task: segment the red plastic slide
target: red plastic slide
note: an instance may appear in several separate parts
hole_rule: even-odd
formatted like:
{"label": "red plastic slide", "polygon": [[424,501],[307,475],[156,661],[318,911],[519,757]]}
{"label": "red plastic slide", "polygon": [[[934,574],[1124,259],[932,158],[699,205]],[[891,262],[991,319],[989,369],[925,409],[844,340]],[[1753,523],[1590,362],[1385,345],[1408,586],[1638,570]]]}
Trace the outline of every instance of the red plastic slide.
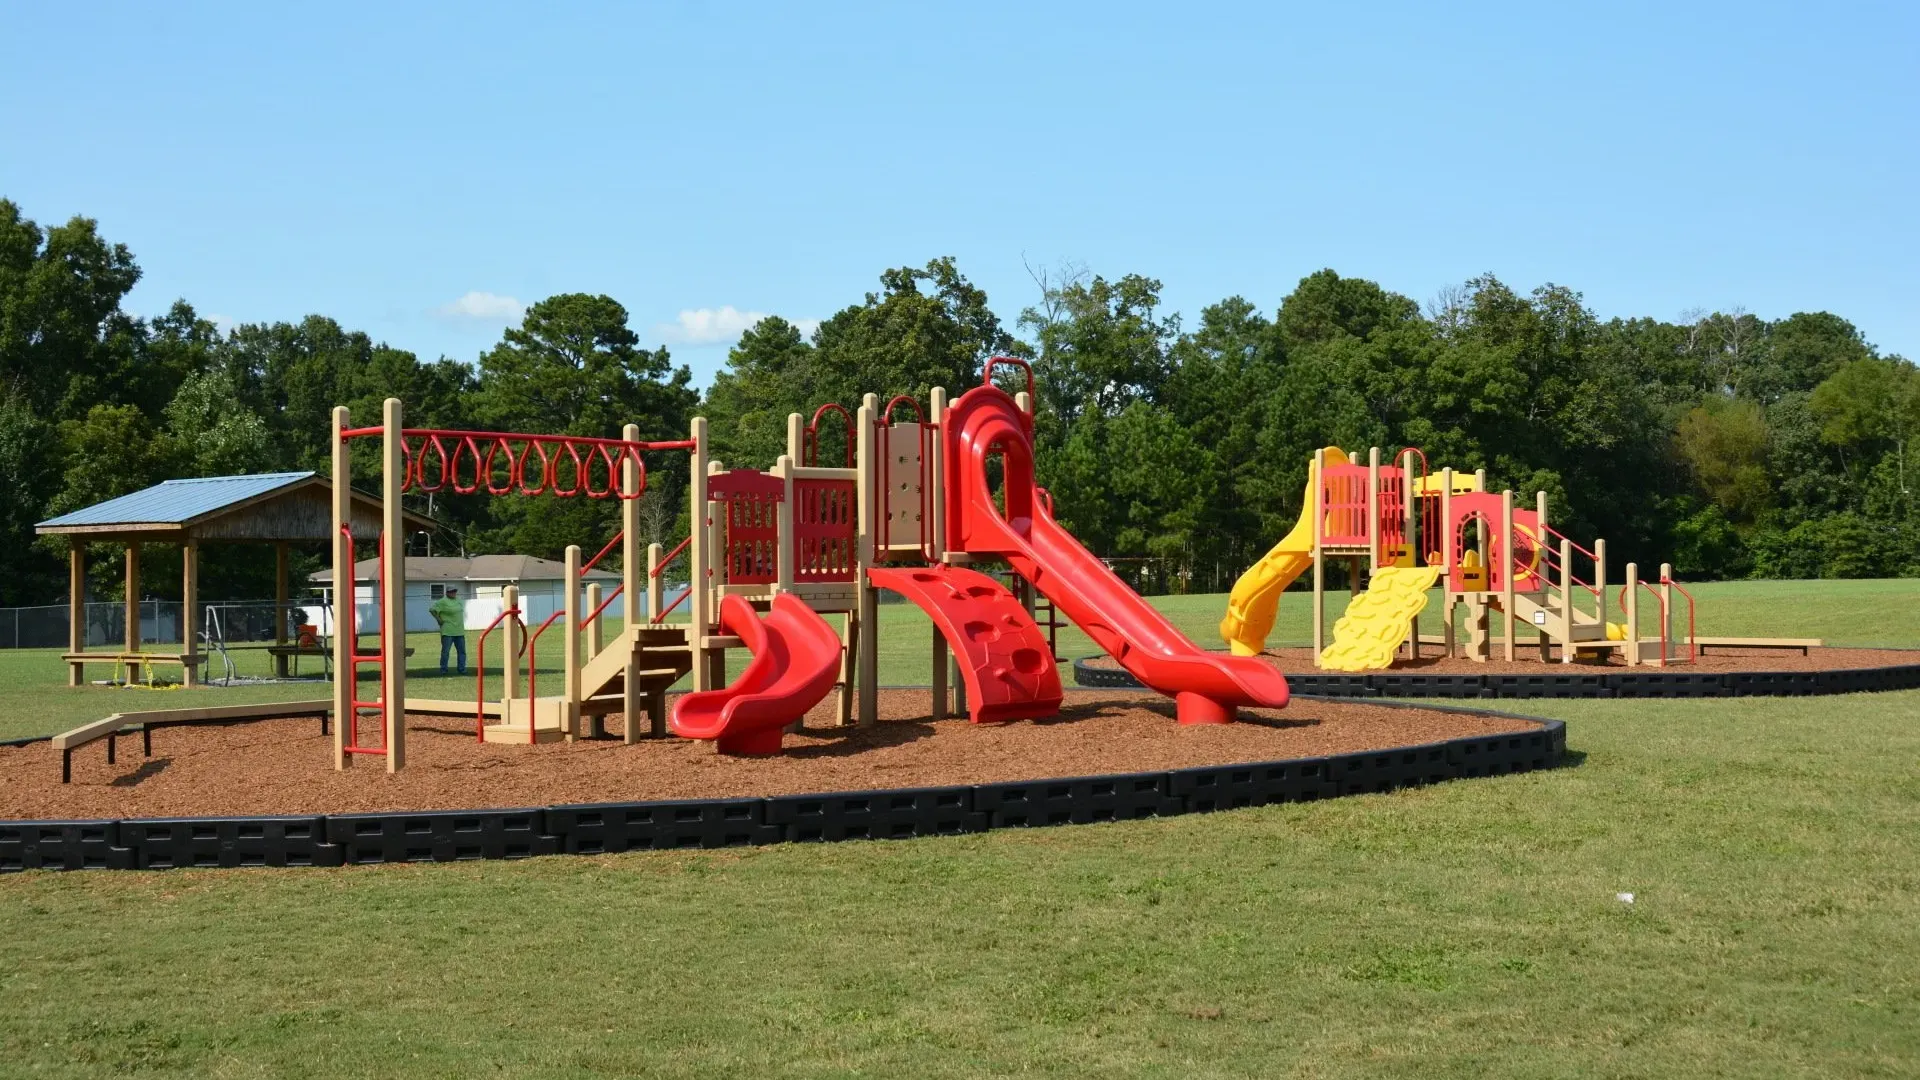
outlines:
{"label": "red plastic slide", "polygon": [[[1174,697],[1180,723],[1230,723],[1238,706],[1283,707],[1290,697],[1285,679],[1276,669],[1257,657],[1234,657],[1201,650],[1059,525],[1036,497],[1032,465],[1032,421],[1005,392],[989,383],[970,390],[952,405],[943,424],[948,548],[978,555],[1000,555],[1143,684]],[[1002,459],[1000,496],[1004,513],[989,483],[988,462],[996,455]]]}
{"label": "red plastic slide", "polygon": [[723,596],[720,606],[720,627],[741,639],[753,657],[738,679],[724,688],[688,693],[676,699],[669,722],[674,733],[695,739],[716,739],[719,752],[746,755],[774,755],[781,750],[782,729],[798,719],[826,696],[836,683],[842,651],[841,642],[831,626],[803,602],[788,594],[776,595],[764,621],[741,596]]}
{"label": "red plastic slide", "polygon": [[912,568],[870,568],[870,582],[906,596],[927,612],[952,648],[965,682],[971,722],[983,723],[1047,717],[1057,714],[1064,694],[1047,638],[1009,589],[987,575],[963,567],[935,566]]}

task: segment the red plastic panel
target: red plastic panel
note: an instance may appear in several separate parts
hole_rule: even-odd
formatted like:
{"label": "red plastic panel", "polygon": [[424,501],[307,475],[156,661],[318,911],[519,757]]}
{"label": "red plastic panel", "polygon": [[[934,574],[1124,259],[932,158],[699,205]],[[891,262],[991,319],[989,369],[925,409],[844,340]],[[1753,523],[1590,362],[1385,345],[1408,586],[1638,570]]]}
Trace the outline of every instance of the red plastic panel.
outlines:
{"label": "red plastic panel", "polygon": [[708,498],[727,504],[726,533],[722,562],[725,584],[767,584],[776,581],[778,549],[778,508],[784,497],[784,481],[773,475],[749,469],[739,469],[709,477]]}
{"label": "red plastic panel", "polygon": [[1322,468],[1322,496],[1325,515],[1323,542],[1330,545],[1365,545],[1368,541],[1367,516],[1367,498],[1368,468],[1363,465],[1327,465]]}
{"label": "red plastic panel", "polygon": [[1379,471],[1381,489],[1378,498],[1379,526],[1378,538],[1380,546],[1376,554],[1384,562],[1398,547],[1406,542],[1406,521],[1405,482],[1402,468],[1382,466]]}
{"label": "red plastic panel", "polygon": [[856,579],[856,532],[855,483],[850,480],[795,480],[796,582],[850,582]]}
{"label": "red plastic panel", "polygon": [[1513,515],[1515,536],[1511,544],[1500,536],[1501,496],[1491,493],[1461,493],[1451,497],[1452,521],[1449,526],[1454,536],[1455,564],[1449,575],[1449,587],[1458,591],[1464,584],[1459,562],[1466,551],[1475,546],[1467,527],[1477,522],[1488,538],[1486,565],[1489,569],[1488,588],[1493,591],[1504,591],[1508,562],[1504,552],[1513,551],[1515,592],[1536,592],[1546,585],[1539,571],[1547,565],[1545,542],[1536,511],[1515,509]]}
{"label": "red plastic panel", "polygon": [[939,566],[915,568],[871,568],[868,573],[873,585],[900,593],[928,612],[950,645],[965,680],[971,721],[981,723],[1048,717],[1057,713],[1063,697],[1061,681],[1045,636],[1013,594],[993,578],[964,567]]}

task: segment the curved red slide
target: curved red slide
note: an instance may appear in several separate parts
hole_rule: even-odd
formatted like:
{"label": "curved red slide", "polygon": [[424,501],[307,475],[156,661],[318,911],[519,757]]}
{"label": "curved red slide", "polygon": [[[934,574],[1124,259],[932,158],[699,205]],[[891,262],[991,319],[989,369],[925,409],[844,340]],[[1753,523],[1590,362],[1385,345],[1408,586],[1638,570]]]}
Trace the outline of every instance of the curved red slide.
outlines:
{"label": "curved red slide", "polygon": [[[1192,642],[1057,523],[1035,494],[1032,464],[1032,421],[1005,392],[988,383],[966,392],[950,408],[943,424],[948,548],[1001,556],[1144,685],[1175,698],[1180,723],[1229,723],[1240,706],[1283,707],[1290,697],[1284,675],[1261,659],[1207,652]],[[989,483],[988,462],[996,455],[1002,458],[1001,508]]]}
{"label": "curved red slide", "polygon": [[876,567],[868,570],[870,582],[905,596],[927,612],[953,650],[965,682],[971,722],[982,723],[1041,718],[1057,714],[1063,698],[1061,681],[1047,639],[1019,601],[1007,588],[985,574],[964,567],[933,566],[909,568]]}
{"label": "curved red slide", "polygon": [[791,595],[778,594],[763,620],[741,596],[723,596],[719,610],[721,628],[741,639],[753,657],[740,677],[724,688],[682,694],[672,707],[670,725],[675,733],[688,738],[716,739],[719,752],[746,755],[774,755],[781,750],[782,730],[822,700],[836,683],[843,646],[833,628],[807,605]]}

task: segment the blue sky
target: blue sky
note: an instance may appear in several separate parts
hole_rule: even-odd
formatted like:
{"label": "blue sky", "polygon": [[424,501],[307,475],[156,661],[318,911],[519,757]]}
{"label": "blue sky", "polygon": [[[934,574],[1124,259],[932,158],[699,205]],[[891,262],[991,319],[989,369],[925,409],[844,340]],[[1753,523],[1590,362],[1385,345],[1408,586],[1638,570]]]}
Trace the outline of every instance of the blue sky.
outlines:
{"label": "blue sky", "polygon": [[879,270],[951,253],[1009,323],[1036,295],[1024,262],[1161,278],[1169,306],[1193,321],[1202,306],[1237,292],[1270,311],[1301,276],[1326,265],[1422,299],[1487,270],[1520,288],[1552,281],[1578,288],[1603,317],[1742,307],[1766,318],[1827,308],[1854,320],[1881,349],[1920,358],[1920,15],[1912,5],[1610,4],[1224,5],[1189,3],[878,5],[82,4],[12,6],[0,66],[0,191],[44,224],[85,213],[134,250],[146,273],[128,306],[152,314],[180,296],[222,320],[271,321],[320,312],[423,356],[477,357],[519,305],[562,291],[606,292],[624,303],[646,343],[665,342],[706,381],[746,312],[818,320],[875,288]]}

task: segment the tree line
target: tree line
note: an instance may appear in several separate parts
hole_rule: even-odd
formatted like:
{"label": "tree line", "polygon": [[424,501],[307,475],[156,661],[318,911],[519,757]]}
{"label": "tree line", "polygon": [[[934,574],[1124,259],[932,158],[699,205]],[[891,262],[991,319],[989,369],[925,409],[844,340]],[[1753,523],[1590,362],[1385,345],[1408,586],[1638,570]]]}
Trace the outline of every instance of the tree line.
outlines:
{"label": "tree line", "polygon": [[[477,359],[422,359],[323,316],[218,329],[182,299],[159,317],[129,315],[121,304],[141,275],[133,254],[84,217],[44,228],[0,198],[0,475],[6,545],[0,551],[0,605],[56,602],[66,590],[62,545],[32,539],[34,522],[170,478],[327,467],[330,409],[342,403],[369,424],[388,395],[407,402],[409,425],[611,436],[633,421],[648,439],[682,438],[692,415],[708,415],[715,454],[729,464],[766,468],[784,448],[785,416],[828,403],[969,387],[997,352],[1030,358],[1037,382],[1037,469],[1061,517],[1095,552],[1148,565],[1144,586],[1198,590],[1224,587],[1298,517],[1306,459],[1317,446],[1421,448],[1436,468],[1486,469],[1493,486],[1548,491],[1570,536],[1605,536],[1620,559],[1672,563],[1685,578],[1920,575],[1920,532],[1906,451],[1920,423],[1920,377],[1907,359],[1883,355],[1844,317],[1817,311],[1770,321],[1742,311],[1693,313],[1676,320],[1597,318],[1575,290],[1551,283],[1522,293],[1488,274],[1423,303],[1329,269],[1307,276],[1270,310],[1237,295],[1204,308],[1191,326],[1163,308],[1157,279],[1037,269],[1033,301],[1006,323],[950,257],[882,272],[873,290],[807,332],[775,315],[747,330],[704,391],[664,347],[644,348],[623,306],[607,295],[563,294],[537,302]],[[569,542],[592,548],[614,530],[615,507],[596,500],[441,495],[409,496],[442,525],[428,540],[435,554],[511,551],[556,558]],[[220,545],[205,551],[206,596],[270,596],[271,553]],[[652,540],[684,534],[684,454],[652,461],[645,517]],[[92,596],[118,596],[116,568],[97,564]],[[356,478],[371,484],[372,455],[355,461]],[[822,455],[838,454],[839,434],[827,434]]]}

